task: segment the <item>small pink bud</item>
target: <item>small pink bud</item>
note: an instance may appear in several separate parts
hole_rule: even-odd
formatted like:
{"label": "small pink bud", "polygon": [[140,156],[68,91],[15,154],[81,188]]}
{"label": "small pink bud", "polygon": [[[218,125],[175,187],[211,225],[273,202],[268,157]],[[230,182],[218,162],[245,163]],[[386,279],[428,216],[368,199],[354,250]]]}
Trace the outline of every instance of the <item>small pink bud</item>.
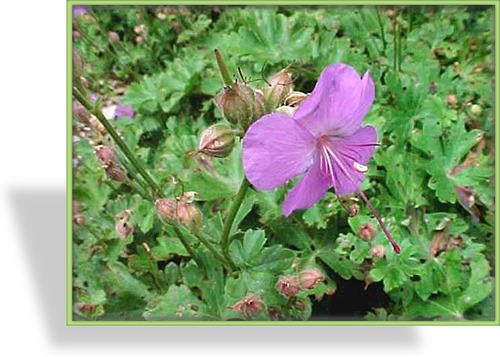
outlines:
{"label": "small pink bud", "polygon": [[376,230],[372,223],[368,222],[360,227],[358,232],[358,236],[362,239],[366,241],[371,241],[376,235]]}
{"label": "small pink bud", "polygon": [[110,42],[115,43],[120,41],[120,37],[117,33],[113,31],[109,31],[108,34],[108,38]]}
{"label": "small pink bud", "polygon": [[370,254],[372,257],[379,258],[383,258],[385,255],[385,250],[384,246],[380,245],[374,245],[370,250]]}
{"label": "small pink bud", "polygon": [[90,126],[91,124],[90,120],[91,118],[91,114],[85,109],[81,103],[77,101],[73,101],[73,107],[72,105],[73,111],[73,116],[79,120],[83,123]]}
{"label": "small pink bud", "polygon": [[296,276],[281,276],[276,285],[276,287],[280,294],[286,298],[289,298],[294,296],[300,291],[299,280]]}
{"label": "small pink bud", "polygon": [[349,217],[354,217],[358,214],[360,210],[360,206],[357,204],[352,204],[349,208],[349,214],[348,212]]}
{"label": "small pink bud", "polygon": [[159,217],[167,223],[180,223],[194,230],[198,229],[202,222],[202,213],[192,201],[191,203],[189,197],[183,196],[176,200],[166,198],[157,200],[155,203],[156,210]]}
{"label": "small pink bud", "polygon": [[449,94],[447,97],[447,104],[451,106],[453,106],[457,103],[456,96],[455,94]]}
{"label": "small pink bud", "polygon": [[128,218],[121,218],[117,223],[115,227],[115,229],[120,238],[124,239],[128,236],[132,234],[134,230],[134,228],[132,224],[128,222]]}
{"label": "small pink bud", "polygon": [[79,80],[82,74],[83,68],[83,60],[79,52],[75,49],[73,49],[72,54],[72,59],[73,63],[72,67],[73,71],[73,80]]}
{"label": "small pink bud", "polygon": [[235,140],[235,135],[233,130],[222,124],[215,124],[204,130],[200,138],[199,146],[197,151],[213,157],[223,158],[228,156],[234,148]]}
{"label": "small pink bud", "polygon": [[136,36],[135,38],[135,42],[137,43],[141,43],[144,42],[144,38],[141,36]]}
{"label": "small pink bud", "polygon": [[261,298],[256,294],[250,294],[245,297],[237,302],[236,304],[231,307],[233,310],[245,315],[254,316],[261,312],[264,308],[264,304]]}
{"label": "small pink bud", "polygon": [[318,269],[314,268],[309,268],[300,272],[299,275],[300,286],[303,288],[307,289],[311,289],[315,287],[325,279],[325,277],[323,273]]}

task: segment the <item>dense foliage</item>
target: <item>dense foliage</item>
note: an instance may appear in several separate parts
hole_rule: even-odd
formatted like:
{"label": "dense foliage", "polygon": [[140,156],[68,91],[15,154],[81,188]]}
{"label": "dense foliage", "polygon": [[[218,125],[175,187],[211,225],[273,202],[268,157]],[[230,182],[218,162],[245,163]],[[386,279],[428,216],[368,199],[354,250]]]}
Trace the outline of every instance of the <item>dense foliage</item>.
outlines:
{"label": "dense foliage", "polygon": [[[75,319],[106,320],[149,320],[310,319],[333,320],[356,319],[381,320],[489,320],[493,319],[494,214],[492,76],[492,10],[487,8],[435,7],[382,8],[366,7],[108,7],[94,6],[73,17],[73,44],[84,60],[82,83],[105,112],[115,112],[110,122],[163,192],[155,195],[95,118],[75,109],[73,121],[73,307]],[[364,122],[378,128],[380,142],[362,187],[401,246],[401,255],[393,251],[369,209],[353,196],[343,197],[344,204],[361,206],[357,215],[349,218],[332,191],[310,209],[284,217],[281,212],[282,199],[293,183],[271,191],[258,191],[250,187],[231,227],[229,251],[232,267],[220,256],[220,241],[227,216],[244,176],[241,164],[241,141],[238,137],[229,157],[221,158],[195,154],[201,132],[214,123],[226,122],[213,99],[224,87],[213,52],[217,48],[224,57],[232,75],[239,79],[238,67],[250,85],[261,89],[271,75],[290,65],[294,89],[310,93],[321,71],[329,64],[342,61],[362,73],[369,69],[376,85],[376,101]],[[203,215],[187,213],[186,224],[163,223],[155,209],[155,199],[162,197],[193,204]],[[111,170],[94,151],[98,145],[115,148],[122,169]],[[361,234],[369,221],[377,231],[373,237]],[[117,108],[128,105],[134,110],[123,115]]]}

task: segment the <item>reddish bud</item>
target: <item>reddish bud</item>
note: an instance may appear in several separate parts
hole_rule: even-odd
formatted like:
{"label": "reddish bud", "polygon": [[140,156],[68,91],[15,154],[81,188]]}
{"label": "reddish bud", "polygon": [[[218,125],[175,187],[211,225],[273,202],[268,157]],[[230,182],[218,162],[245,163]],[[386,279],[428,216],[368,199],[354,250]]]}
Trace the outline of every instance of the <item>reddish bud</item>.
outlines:
{"label": "reddish bud", "polygon": [[324,281],[325,277],[323,273],[318,269],[314,268],[309,268],[300,272],[299,275],[300,286],[303,288],[307,289],[311,289],[315,287],[320,283]]}
{"label": "reddish bud", "polygon": [[104,166],[105,171],[108,178],[115,181],[122,182],[128,182],[128,178],[126,173],[124,169],[117,162],[113,161],[108,161]]}
{"label": "reddish bud", "polygon": [[135,42],[137,43],[141,43],[144,42],[144,38],[141,36],[136,36],[135,38]]}
{"label": "reddish bud", "polygon": [[447,104],[451,106],[455,106],[457,102],[456,97],[456,95],[454,94],[449,94],[447,97],[446,102],[447,100]]}
{"label": "reddish bud", "polygon": [[362,239],[366,241],[371,241],[376,235],[376,230],[372,223],[368,222],[360,227],[358,232],[358,236]]}
{"label": "reddish bud", "polygon": [[204,130],[200,138],[199,146],[197,151],[205,154],[209,156],[223,158],[228,156],[231,152],[234,147],[235,141],[235,135],[233,130],[222,124],[215,124]]}
{"label": "reddish bud", "polygon": [[81,56],[77,50],[73,49],[72,53],[72,57],[73,79],[78,81],[82,74],[83,68],[83,60]]}
{"label": "reddish bud", "polygon": [[289,298],[294,296],[300,291],[300,287],[299,280],[296,276],[281,276],[276,285],[276,287],[280,294],[286,298]]}
{"label": "reddish bud", "polygon": [[224,117],[231,123],[239,125],[244,128],[248,127],[254,120],[260,118],[264,112],[263,106],[264,98],[262,93],[245,84],[240,84],[236,82],[230,87],[225,87],[219,95],[215,99],[217,105],[222,112]]}
{"label": "reddish bud", "polygon": [[357,204],[353,204],[349,207],[349,211],[348,213],[349,217],[354,217],[358,214],[360,210],[360,206]]}
{"label": "reddish bud", "polygon": [[256,294],[250,294],[245,297],[237,302],[236,304],[231,307],[233,310],[245,315],[254,316],[261,312],[264,308],[264,304],[260,297]]}

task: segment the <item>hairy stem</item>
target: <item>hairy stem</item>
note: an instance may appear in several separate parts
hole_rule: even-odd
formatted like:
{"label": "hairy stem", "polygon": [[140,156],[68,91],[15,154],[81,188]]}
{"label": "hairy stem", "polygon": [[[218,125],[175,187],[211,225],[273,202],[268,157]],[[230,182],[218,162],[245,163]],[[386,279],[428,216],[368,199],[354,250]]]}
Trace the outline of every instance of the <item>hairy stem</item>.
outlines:
{"label": "hairy stem", "polygon": [[231,206],[230,207],[228,215],[224,224],[221,241],[221,245],[222,253],[228,262],[233,264],[229,254],[230,234],[233,223],[237,213],[242,203],[247,191],[249,187],[249,182],[246,177],[244,177],[241,184],[237,194]]}
{"label": "hairy stem", "polygon": [[176,234],[188,253],[195,261],[197,265],[201,268],[203,268],[203,264],[194,250],[191,246],[190,246],[188,241],[179,228],[174,224],[172,226]]}
{"label": "hairy stem", "polygon": [[384,53],[385,53],[386,49],[386,41],[385,36],[384,29],[382,21],[380,14],[379,8],[380,7],[376,6],[376,11],[378,22],[380,27],[381,37],[382,40]]}
{"label": "hairy stem", "polygon": [[81,91],[84,90],[78,80],[75,89],[74,87],[73,93],[74,97],[90,112],[95,116],[104,127],[124,154],[134,167],[144,179],[152,191],[153,197],[158,198],[161,192],[161,188],[158,185],[152,178],[132,152],[127,145],[118,134],[109,122],[104,116],[99,106],[94,106]]}

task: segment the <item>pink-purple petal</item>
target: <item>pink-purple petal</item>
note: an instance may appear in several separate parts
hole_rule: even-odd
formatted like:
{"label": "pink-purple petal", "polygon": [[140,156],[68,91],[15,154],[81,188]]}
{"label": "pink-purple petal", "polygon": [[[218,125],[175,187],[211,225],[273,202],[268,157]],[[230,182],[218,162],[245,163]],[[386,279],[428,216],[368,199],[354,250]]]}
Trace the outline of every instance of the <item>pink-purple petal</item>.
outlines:
{"label": "pink-purple petal", "polygon": [[312,93],[299,107],[294,115],[294,119],[300,122],[316,137],[329,133],[341,136],[349,136],[359,129],[365,116],[373,104],[375,93],[374,83],[368,71],[361,78],[355,69],[350,66],[338,63],[327,67],[322,73]]}
{"label": "pink-purple petal", "polygon": [[322,172],[318,161],[315,162],[302,178],[288,194],[282,206],[282,212],[285,216],[289,216],[294,210],[309,208],[322,198],[329,188],[331,181],[329,176]]}
{"label": "pink-purple petal", "polygon": [[305,172],[312,163],[315,144],[314,137],[303,127],[289,116],[279,113],[265,115],[250,126],[243,140],[243,166],[246,176],[252,185],[259,189],[266,190],[273,189],[282,185],[290,179]]}
{"label": "pink-purple petal", "polygon": [[331,139],[331,148],[335,156],[332,160],[334,179],[334,185],[335,192],[339,195],[347,195],[357,190],[364,180],[364,174],[358,171],[354,168],[355,162],[364,165],[368,163],[374,152],[377,142],[377,132],[375,128],[371,126],[365,126],[350,136],[343,138],[335,138]]}

